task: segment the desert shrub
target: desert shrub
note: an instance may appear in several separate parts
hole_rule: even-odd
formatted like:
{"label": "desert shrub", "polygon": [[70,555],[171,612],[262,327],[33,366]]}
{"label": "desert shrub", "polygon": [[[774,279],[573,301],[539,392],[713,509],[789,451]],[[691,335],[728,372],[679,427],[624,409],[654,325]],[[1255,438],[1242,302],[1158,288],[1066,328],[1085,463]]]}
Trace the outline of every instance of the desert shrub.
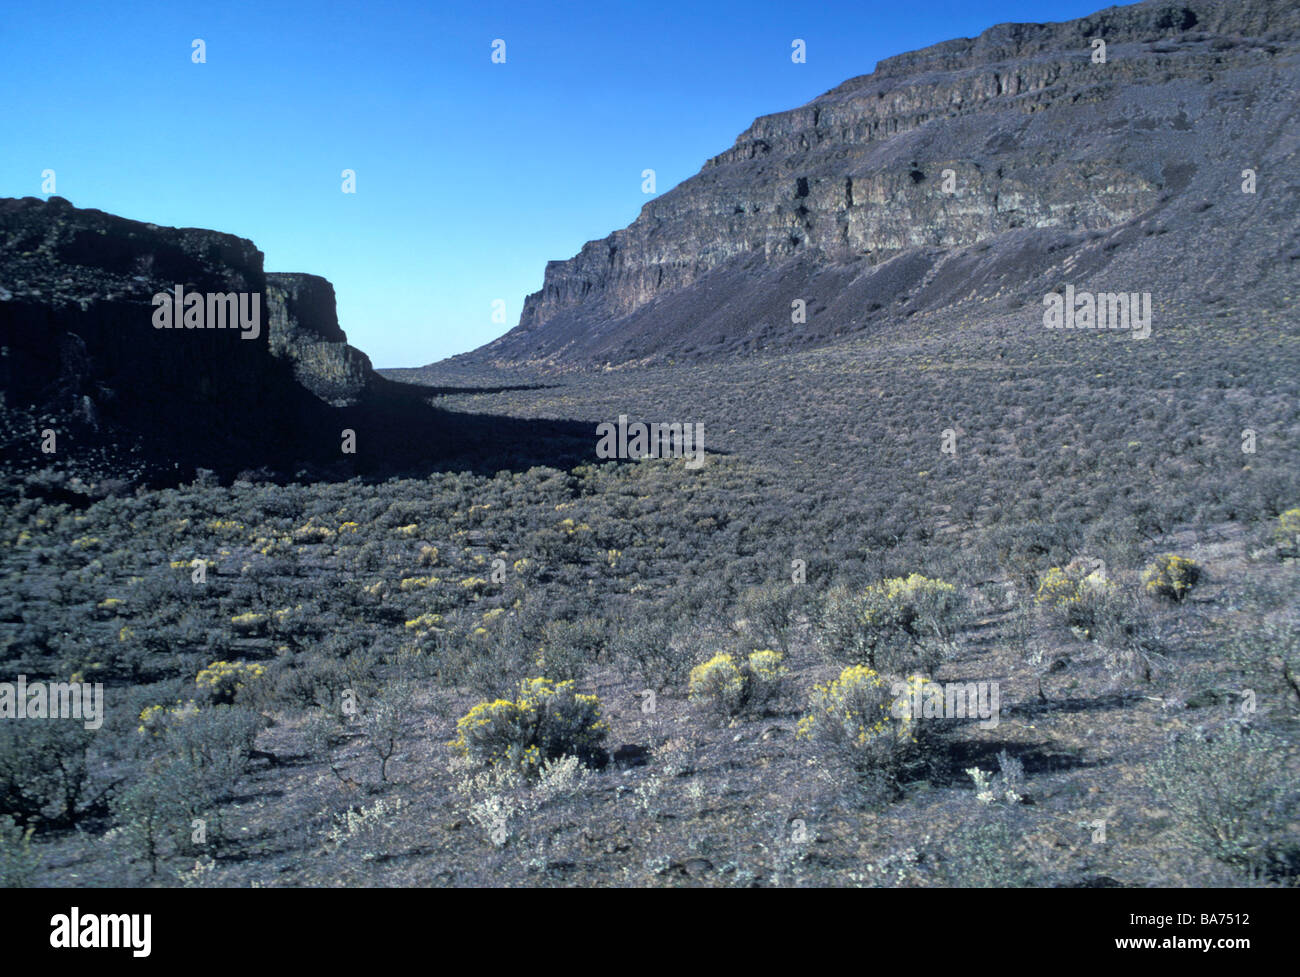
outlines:
{"label": "desert shrub", "polygon": [[193,700],[182,701],[177,699],[175,705],[169,706],[156,704],[145,707],[139,714],[139,724],[136,730],[141,734],[158,738],[164,737],[169,726],[185,721],[198,711],[198,707]]}
{"label": "desert shrub", "polygon": [[605,622],[596,617],[586,616],[573,621],[563,620],[552,620],[543,625],[539,659],[535,662],[535,666],[558,679],[580,679],[590,667],[598,661],[607,646],[607,631]]}
{"label": "desert shrub", "polygon": [[685,641],[678,635],[675,624],[647,605],[648,613],[629,613],[616,619],[611,625],[610,652],[620,667],[637,679],[643,686],[661,693],[669,689],[678,687],[685,682],[691,668],[691,656]]}
{"label": "desert shrub", "polygon": [[778,649],[783,653],[788,653],[791,634],[802,603],[801,599],[807,588],[794,584],[768,584],[748,588],[742,592],[736,610],[740,618],[745,621],[749,633],[755,638]]}
{"label": "desert shrub", "polygon": [[914,573],[907,577],[885,579],[856,594],[841,586],[832,587],[824,600],[820,621],[820,637],[824,647],[836,658],[866,665],[870,668],[901,673],[916,670],[931,672],[950,653],[953,639],[965,623],[966,601],[958,589],[948,582]]}
{"label": "desert shrub", "polygon": [[1268,532],[1271,538],[1277,555],[1283,559],[1293,559],[1300,554],[1300,506],[1282,513],[1268,528]]}
{"label": "desert shrub", "polygon": [[231,627],[237,634],[248,636],[260,635],[265,633],[269,619],[267,614],[249,611],[231,617],[230,621]]}
{"label": "desert shrub", "polygon": [[1051,659],[1048,655],[1049,646],[1039,628],[1038,616],[1039,610],[1032,601],[1014,599],[1007,631],[1007,641],[1028,667],[1034,676],[1040,701],[1047,702],[1043,684],[1044,677],[1052,671],[1058,659]]}
{"label": "desert shrub", "polygon": [[316,654],[299,656],[289,667],[278,670],[268,681],[274,684],[266,696],[272,701],[302,708],[320,707],[327,708],[337,706],[342,690],[350,686],[345,663],[328,655]]}
{"label": "desert shrub", "polygon": [[145,766],[134,781],[117,791],[112,799],[111,808],[115,828],[111,834],[113,842],[122,847],[127,855],[148,862],[150,878],[156,876],[159,863],[167,853],[186,846],[191,828],[193,805],[193,770],[185,761],[159,758]]}
{"label": "desert shrub", "polygon": [[1233,723],[1210,735],[1189,735],[1172,744],[1153,766],[1151,782],[1162,802],[1172,810],[1177,836],[1189,846],[1255,879],[1295,876],[1300,865],[1300,839],[1292,822],[1298,796],[1296,781],[1289,767],[1287,743],[1256,729],[1245,728]]}
{"label": "desert shrub", "polygon": [[87,755],[94,735],[80,723],[60,720],[0,721],[0,816],[8,816],[25,828],[47,822],[71,826],[83,812],[89,785]]}
{"label": "desert shrub", "polygon": [[1024,770],[1023,763],[1004,749],[998,755],[999,771],[996,776],[978,767],[967,768],[965,772],[971,777],[975,788],[977,802],[985,806],[999,803],[1018,804],[1024,800]]}
{"label": "desert shrub", "polygon": [[1091,638],[1105,613],[1107,601],[1114,593],[1116,588],[1106,577],[1103,569],[1093,567],[1087,560],[1075,560],[1063,567],[1051,567],[1041,580],[1036,595],[1036,601],[1054,612],[1069,626],[1077,629],[1086,637]]}
{"label": "desert shrub", "polygon": [[475,763],[491,766],[503,765],[531,776],[536,774],[544,762],[566,755],[576,756],[585,763],[599,763],[604,757],[603,742],[609,728],[601,719],[600,705],[596,696],[576,693],[574,681],[555,682],[541,677],[521,681],[517,700],[500,699],[478,704],[457,722],[457,737],[451,744],[454,749]]}
{"label": "desert shrub", "polygon": [[442,664],[444,679],[449,685],[469,687],[472,691],[485,696],[498,696],[515,687],[535,668],[540,646],[540,627],[514,613],[486,624],[468,627],[448,638],[443,649]]}
{"label": "desert shrub", "polygon": [[31,843],[34,827],[21,828],[10,816],[0,816],[0,888],[26,888],[34,885],[40,858]]}
{"label": "desert shrub", "polygon": [[1137,595],[1110,590],[1092,597],[1091,628],[1088,635],[1106,650],[1105,668],[1117,680],[1127,675],[1151,682],[1155,669],[1164,662],[1167,642],[1162,633],[1159,620]]}
{"label": "desert shrub", "polygon": [[1142,583],[1145,590],[1149,595],[1165,597],[1176,602],[1184,599],[1189,591],[1198,583],[1202,574],[1202,568],[1189,558],[1173,554],[1163,554],[1147,567],[1142,576]]}
{"label": "desert shrub", "polygon": [[1300,556],[1300,506],[1283,512],[1278,517],[1273,527],[1273,538],[1279,556],[1292,557]]}
{"label": "desert shrub", "polygon": [[1296,611],[1267,611],[1264,603],[1257,594],[1245,598],[1262,620],[1258,626],[1234,631],[1225,648],[1229,660],[1244,671],[1251,681],[1264,681],[1269,691],[1280,692],[1293,707],[1300,704],[1300,621]]}
{"label": "desert shrub", "polygon": [[[349,843],[356,843],[359,838],[372,842],[382,838],[397,826],[404,805],[401,798],[390,802],[380,798],[370,806],[350,807],[344,812],[334,815],[332,826],[325,832],[323,840],[327,849],[332,851]],[[382,842],[374,846],[380,851],[391,846]],[[373,853],[367,856],[373,858]]]}
{"label": "desert shrub", "polygon": [[[861,776],[876,779],[886,785],[894,784],[904,763],[917,745],[917,722],[906,711],[895,708],[896,698],[885,678],[864,664],[846,667],[835,680],[815,687],[810,696],[809,711],[797,724],[797,737],[811,742],[841,762],[845,762]],[[918,676],[912,681],[925,681]]]}
{"label": "desert shrub", "polygon": [[589,768],[585,767],[577,757],[565,756],[552,760],[544,761],[539,770],[538,779],[533,791],[533,797],[538,804],[544,804],[581,793],[592,775]]}
{"label": "desert shrub", "polygon": [[252,756],[256,736],[263,724],[261,716],[250,710],[235,706],[220,705],[197,709],[181,721],[170,723],[163,734],[165,746],[172,755],[190,766],[194,775],[194,790],[200,793],[204,802],[220,800],[230,791],[246,771]]}
{"label": "desert shrub", "polygon": [[760,714],[777,694],[786,671],[781,653],[771,650],[756,650],[738,662],[732,654],[721,653],[692,669],[689,678],[689,695],[692,700],[706,703],[720,715],[728,718],[744,714]]}
{"label": "desert shrub", "polygon": [[1000,888],[1018,888],[1036,885],[1036,869],[1022,852],[1023,835],[1013,829],[1007,816],[996,816],[989,820],[963,826],[948,839],[941,870],[945,884],[955,887]]}
{"label": "desert shrub", "polygon": [[239,692],[253,682],[265,675],[266,667],[256,663],[214,661],[196,675],[196,685],[208,695],[211,703],[231,705]]}

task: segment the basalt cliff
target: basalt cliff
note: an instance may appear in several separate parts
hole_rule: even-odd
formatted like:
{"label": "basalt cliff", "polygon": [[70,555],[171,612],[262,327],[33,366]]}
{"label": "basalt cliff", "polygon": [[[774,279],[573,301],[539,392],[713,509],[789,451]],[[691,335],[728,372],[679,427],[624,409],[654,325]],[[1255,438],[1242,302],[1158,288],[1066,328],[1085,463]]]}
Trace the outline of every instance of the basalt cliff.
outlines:
{"label": "basalt cliff", "polygon": [[[338,321],[333,286],[317,275],[265,273],[262,252],[248,239],[206,229],[162,227],[76,206],[60,197],[0,199],[0,465],[7,492],[25,480],[36,491],[78,502],[139,483],[176,484],[204,468],[227,480],[245,471],[260,477],[339,478],[427,472],[443,465],[495,469],[567,458],[588,442],[560,423],[548,425],[442,411],[427,403],[432,391],[392,382],[374,373],[368,356],[348,344]],[[211,319],[186,325],[178,308],[168,329],[153,298],[174,295],[245,296],[247,312],[256,311],[256,328],[216,327]]]}
{"label": "basalt cliff", "polygon": [[466,364],[596,366],[723,356],[810,345],[938,310],[1016,311],[1040,316],[1042,295],[1068,281],[1157,293],[1157,304],[1236,301],[1276,304],[1292,292],[1300,251],[1300,139],[1295,92],[1300,89],[1300,7],[1289,0],[1156,0],[1055,24],[1009,24],[889,59],[801,107],[760,118],[696,175],[646,204],[633,224],[546,266],[543,289],[527,298],[517,328],[460,360]]}

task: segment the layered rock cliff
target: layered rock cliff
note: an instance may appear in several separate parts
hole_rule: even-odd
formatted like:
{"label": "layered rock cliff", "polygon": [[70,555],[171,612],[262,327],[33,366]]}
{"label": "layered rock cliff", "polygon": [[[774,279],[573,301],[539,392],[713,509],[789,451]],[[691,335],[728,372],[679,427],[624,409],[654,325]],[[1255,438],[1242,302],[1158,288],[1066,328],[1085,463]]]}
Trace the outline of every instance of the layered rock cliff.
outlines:
{"label": "layered rock cliff", "polygon": [[334,407],[356,404],[375,377],[369,357],[346,342],[346,335],[338,323],[334,290],[330,282],[318,276],[298,273],[267,273],[266,278],[266,303],[269,320],[271,354],[291,361],[297,382]]}
{"label": "layered rock cliff", "polygon": [[[595,365],[730,353],[805,344],[871,328],[874,323],[966,302],[1034,302],[1063,269],[1117,278],[1117,287],[1163,288],[1169,296],[1241,289],[1290,269],[1297,190],[1295,92],[1300,86],[1300,7],[1288,0],[1193,0],[1143,3],[1060,24],[1010,24],[882,61],[872,74],[852,79],[800,108],[760,118],[691,179],[648,203],[634,223],[546,267],[543,289],[527,298],[517,328],[464,358],[472,362]],[[1256,194],[1241,193],[1242,171],[1250,167],[1269,185]],[[806,302],[806,322],[791,314],[794,300]],[[1105,61],[1097,60],[1096,40],[1105,41]],[[1225,248],[1239,260],[1221,262]]]}

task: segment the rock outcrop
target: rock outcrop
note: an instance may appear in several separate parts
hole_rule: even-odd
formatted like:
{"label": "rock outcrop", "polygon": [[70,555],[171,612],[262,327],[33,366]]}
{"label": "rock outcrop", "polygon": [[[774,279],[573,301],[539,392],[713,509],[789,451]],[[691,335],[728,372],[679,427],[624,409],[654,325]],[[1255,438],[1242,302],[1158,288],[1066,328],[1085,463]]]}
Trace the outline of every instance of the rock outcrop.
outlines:
{"label": "rock outcrop", "polygon": [[[139,469],[180,466],[201,450],[209,467],[238,462],[252,466],[314,453],[308,432],[318,426],[324,405],[294,381],[291,365],[271,355],[262,296],[266,289],[262,253],[247,239],[208,230],[160,227],[74,206],[60,197],[0,199],[0,383],[5,409],[2,436],[6,464],[28,467],[62,463],[87,451],[109,453],[120,463]],[[172,292],[179,285],[187,292],[258,295],[260,324],[252,339],[238,329],[155,328],[153,295]],[[55,451],[42,451],[39,432],[55,431]]]}
{"label": "rock outcrop", "polygon": [[368,356],[347,343],[345,334],[338,323],[333,285],[319,276],[297,273],[267,273],[265,292],[271,354],[291,361],[296,380],[328,404],[346,406],[358,403],[375,376]]}
{"label": "rock outcrop", "polygon": [[[31,491],[60,501],[84,504],[88,497],[142,482],[163,485],[189,480],[204,468],[227,480],[249,469],[268,477],[320,479],[424,474],[442,467],[493,472],[512,466],[573,465],[591,455],[590,425],[455,413],[430,406],[432,390],[386,380],[372,372],[367,356],[349,345],[337,319],[332,285],[313,275],[264,273],[262,253],[248,240],[216,231],[165,227],[133,221],[52,198],[0,199],[0,473],[0,495]],[[178,286],[183,294],[241,295],[259,312],[256,330],[155,322],[154,295],[174,295]]]}
{"label": "rock outcrop", "polygon": [[[593,365],[720,355],[806,344],[872,328],[875,323],[967,302],[1036,302],[1062,271],[1114,277],[1118,285],[1193,297],[1199,289],[1232,293],[1285,272],[1299,241],[1293,218],[1299,189],[1295,92],[1300,86],[1300,8],[1288,0],[1155,0],[1060,24],[1010,24],[882,61],[872,74],[852,79],[800,108],[760,118],[693,177],[647,204],[633,224],[547,266],[542,290],[528,297],[516,329],[464,358],[471,363]],[[1243,169],[1259,173],[1260,192],[1241,193]],[[806,322],[791,313],[795,300],[806,302]],[[1096,40],[1105,41],[1105,62],[1097,60]]]}

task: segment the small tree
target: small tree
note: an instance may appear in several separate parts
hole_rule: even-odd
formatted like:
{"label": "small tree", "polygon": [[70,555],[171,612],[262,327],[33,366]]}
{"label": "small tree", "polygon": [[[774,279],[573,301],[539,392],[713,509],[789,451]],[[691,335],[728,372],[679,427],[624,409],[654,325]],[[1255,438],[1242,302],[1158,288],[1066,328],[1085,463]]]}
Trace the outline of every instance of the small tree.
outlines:
{"label": "small tree", "polygon": [[409,720],[413,697],[410,688],[404,684],[397,684],[384,689],[374,701],[370,703],[363,714],[363,727],[369,748],[380,760],[381,782],[387,783],[387,764],[394,754],[400,741],[404,737]]}
{"label": "small tree", "polygon": [[145,859],[149,867],[149,878],[155,877],[168,840],[183,822],[188,829],[184,808],[185,791],[177,789],[182,778],[177,776],[176,762],[163,760],[150,763],[137,780],[115,795],[112,802],[112,812],[121,838],[130,854]]}

